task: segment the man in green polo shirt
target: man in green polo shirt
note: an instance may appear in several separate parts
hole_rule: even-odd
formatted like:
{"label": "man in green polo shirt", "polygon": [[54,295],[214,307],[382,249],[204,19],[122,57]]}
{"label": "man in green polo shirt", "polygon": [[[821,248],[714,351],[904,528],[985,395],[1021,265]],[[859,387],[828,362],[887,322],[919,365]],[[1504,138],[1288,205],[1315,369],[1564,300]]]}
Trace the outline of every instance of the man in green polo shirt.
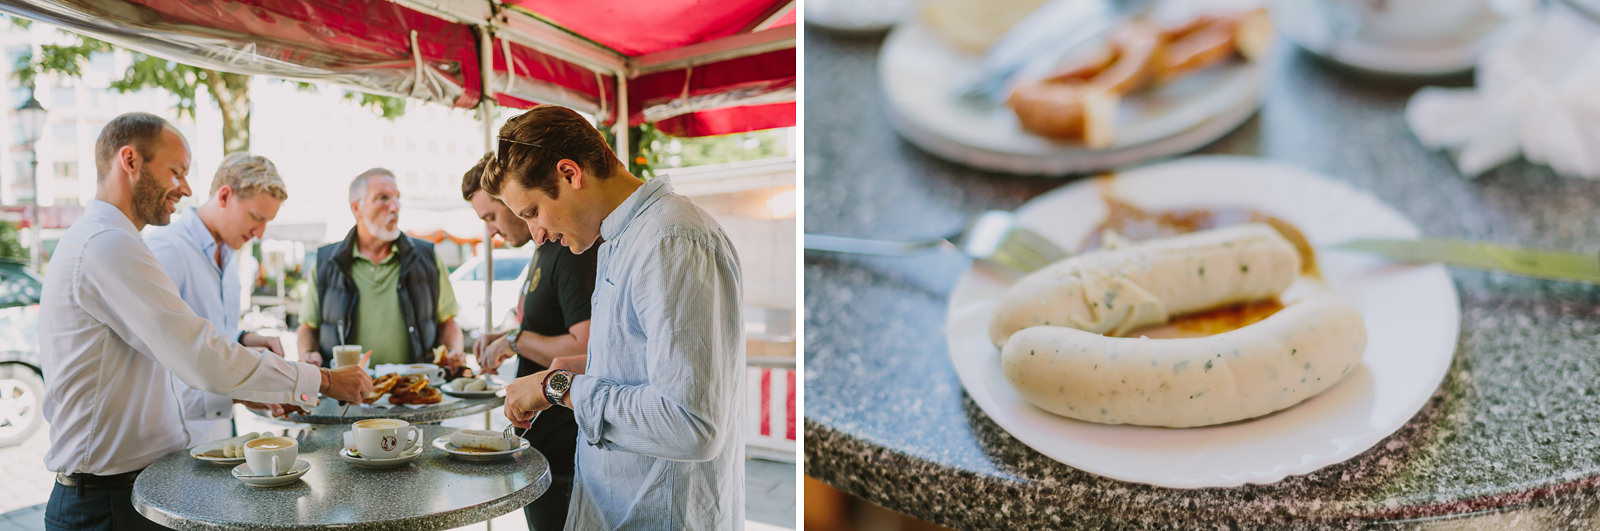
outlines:
{"label": "man in green polo shirt", "polygon": [[458,309],[445,267],[435,254],[431,243],[405,235],[398,229],[399,191],[392,173],[379,167],[363,172],[350,184],[349,201],[357,223],[343,241],[319,247],[302,306],[298,338],[302,358],[328,365],[334,345],[356,344],[372,352],[371,364],[433,362],[433,348],[443,344],[452,354],[462,351],[462,333],[454,318]]}

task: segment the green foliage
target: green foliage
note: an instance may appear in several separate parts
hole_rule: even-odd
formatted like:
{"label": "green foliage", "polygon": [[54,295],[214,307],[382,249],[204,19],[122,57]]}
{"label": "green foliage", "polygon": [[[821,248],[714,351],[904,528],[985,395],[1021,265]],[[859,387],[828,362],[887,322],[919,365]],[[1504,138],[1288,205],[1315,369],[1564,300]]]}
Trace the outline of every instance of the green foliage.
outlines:
{"label": "green foliage", "polygon": [[7,221],[0,221],[0,259],[8,258],[12,259],[25,260],[29,259],[29,254],[26,248],[21,244],[20,237],[20,231],[17,225]]}
{"label": "green foliage", "polygon": [[345,91],[343,95],[344,99],[357,102],[361,106],[375,111],[386,119],[396,119],[404,115],[407,103],[404,98],[349,91]]}
{"label": "green foliage", "polygon": [[[151,88],[165,90],[177,96],[176,110],[180,116],[187,115],[193,118],[196,108],[196,93],[203,88],[211,92],[214,101],[232,101],[247,93],[250,76],[218,71],[170,61],[132,51],[133,61],[121,78],[111,83],[110,88],[123,93]],[[13,76],[25,86],[32,86],[38,73],[52,73],[71,78],[81,78],[83,65],[96,53],[111,53],[114,49],[111,44],[75,33],[67,33],[77,38],[78,43],[69,45],[42,45],[37,57],[30,51],[23,54],[13,66]],[[396,119],[404,114],[406,103],[403,98],[346,91],[345,98],[371,109],[387,119]],[[17,17],[7,17],[18,27],[28,28],[29,20]],[[316,92],[316,86],[310,83],[295,81],[298,89]]]}
{"label": "green foliage", "polygon": [[776,129],[707,137],[683,138],[658,133],[647,151],[653,158],[659,168],[685,167],[781,157],[787,154],[788,148],[783,143],[783,135]]}

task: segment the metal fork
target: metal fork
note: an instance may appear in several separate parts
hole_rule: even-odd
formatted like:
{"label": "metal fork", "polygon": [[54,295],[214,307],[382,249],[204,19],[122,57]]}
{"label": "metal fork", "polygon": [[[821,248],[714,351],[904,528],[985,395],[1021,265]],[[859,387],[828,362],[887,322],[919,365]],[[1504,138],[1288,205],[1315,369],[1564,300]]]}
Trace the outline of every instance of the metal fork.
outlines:
{"label": "metal fork", "polygon": [[986,211],[961,231],[936,239],[908,241],[890,241],[808,233],[803,237],[806,250],[886,256],[903,256],[938,250],[956,250],[976,259],[997,263],[1026,273],[1037,270],[1068,256],[1066,252],[1041,235],[1018,224],[1014,215],[1005,211]]}

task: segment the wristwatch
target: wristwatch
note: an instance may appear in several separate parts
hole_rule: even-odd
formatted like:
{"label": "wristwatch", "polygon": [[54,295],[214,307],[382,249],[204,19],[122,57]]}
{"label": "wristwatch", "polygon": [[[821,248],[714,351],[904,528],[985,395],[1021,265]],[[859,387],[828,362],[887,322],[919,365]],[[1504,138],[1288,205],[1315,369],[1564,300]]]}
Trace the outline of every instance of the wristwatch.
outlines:
{"label": "wristwatch", "polygon": [[520,358],[521,354],[517,346],[519,337],[523,330],[519,327],[508,332],[505,336],[508,342],[509,349],[517,356]]}
{"label": "wristwatch", "polygon": [[564,398],[570,389],[573,373],[565,370],[555,370],[548,372],[542,385],[544,395],[549,402],[553,405],[560,405],[565,406],[564,402]]}

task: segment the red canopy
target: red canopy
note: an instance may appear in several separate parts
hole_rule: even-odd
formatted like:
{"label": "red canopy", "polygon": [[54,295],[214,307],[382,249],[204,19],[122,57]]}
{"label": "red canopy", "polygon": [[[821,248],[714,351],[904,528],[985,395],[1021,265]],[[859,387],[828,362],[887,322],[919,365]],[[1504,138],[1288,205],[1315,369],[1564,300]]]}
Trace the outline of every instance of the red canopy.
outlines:
{"label": "red canopy", "polygon": [[711,135],[794,125],[796,67],[793,0],[597,0],[578,2],[559,0],[346,0],[338,3],[309,0],[0,0],[0,10],[64,27],[140,51],[186,63],[225,71],[339,83],[364,91],[404,96],[465,108],[475,107],[486,92],[500,105],[524,108],[536,103],[561,103],[612,121],[625,104],[630,123],[665,122],[674,134]]}

